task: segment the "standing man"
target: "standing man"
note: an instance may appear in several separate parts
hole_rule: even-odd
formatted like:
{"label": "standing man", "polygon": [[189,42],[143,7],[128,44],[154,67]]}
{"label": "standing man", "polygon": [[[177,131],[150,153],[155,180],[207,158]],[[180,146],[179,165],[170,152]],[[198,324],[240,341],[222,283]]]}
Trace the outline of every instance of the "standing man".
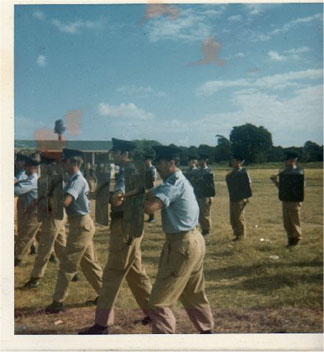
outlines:
{"label": "standing man", "polygon": [[93,221],[90,216],[90,203],[87,195],[89,191],[89,187],[87,182],[80,171],[80,168],[83,162],[83,153],[79,151],[70,149],[63,149],[62,163],[64,170],[68,173],[70,177],[64,189],[65,195],[63,204],[67,213],[70,227],[65,250],[60,265],[52,304],[45,308],[45,312],[49,314],[54,314],[65,310],[63,303],[67,296],[70,282],[80,266],[83,273],[88,281],[98,295],[102,285],[102,270],[97,263],[94,249],[93,238],[95,231],[95,227]]}
{"label": "standing man", "polygon": [[[199,213],[199,223],[201,227],[202,233],[203,236],[207,236],[210,234],[212,226],[211,217],[211,213],[212,197],[201,197],[198,192],[196,192],[197,198],[198,203],[200,212]],[[206,181],[206,175],[213,175],[212,170],[208,166],[208,154],[203,151],[198,151],[199,154],[198,159],[198,163],[199,167],[198,172],[199,182],[201,187],[204,188]],[[213,177],[210,178],[214,184]],[[209,183],[209,178],[208,181]]]}
{"label": "standing man", "polygon": [[37,194],[37,184],[38,176],[37,172],[39,163],[40,163],[37,157],[29,157],[25,162],[25,170],[27,178],[16,183],[14,187],[14,194],[20,198],[22,203],[23,213],[19,227],[19,231],[15,245],[15,260],[14,265],[19,266],[28,253],[38,231],[41,225],[42,224],[38,221],[36,204]]}
{"label": "standing man", "polygon": [[[157,173],[156,169],[152,164],[153,155],[151,154],[147,154],[145,157],[145,165],[146,169],[145,178],[145,186],[146,190],[150,190],[150,189],[154,188],[155,182],[157,178]],[[148,221],[149,223],[153,223],[156,221],[155,218],[154,214],[149,214],[149,218]]]}
{"label": "standing man", "polygon": [[171,310],[172,306],[180,299],[189,317],[198,331],[202,333],[211,333],[214,325],[211,309],[205,293],[204,283],[203,264],[205,252],[205,242],[201,234],[196,227],[198,222],[199,208],[191,185],[178,168],[180,156],[180,149],[175,147],[158,146],[154,147],[156,152],[157,170],[164,183],[150,191],[147,195],[145,210],[149,215],[161,209],[163,230],[166,234],[166,241],[162,251],[157,275],[149,301],[150,311],[150,317],[152,321],[152,333],[159,334],[171,334],[176,332],[176,320]]}
{"label": "standing man", "polygon": [[[292,152],[287,152],[285,158],[285,169],[277,175],[271,176],[271,179],[275,185],[279,190],[279,198],[282,202],[283,223],[288,239],[287,247],[296,246],[302,238],[302,232],[300,222],[300,213],[302,204],[304,197],[304,171],[296,166],[297,163],[298,155]],[[279,175],[279,181],[277,180]]]}
{"label": "standing man", "polygon": [[[25,180],[27,177],[25,170],[25,163],[28,158],[24,155],[20,153],[17,153],[15,157],[14,181],[14,185],[16,183]],[[24,201],[22,197],[19,197],[15,196],[15,210],[16,218],[15,235],[18,235],[21,231],[21,227],[23,219],[25,209],[24,208]]]}
{"label": "standing man", "polygon": [[112,150],[114,163],[119,166],[119,172],[116,177],[116,181],[113,193],[110,198],[111,208],[111,216],[110,239],[108,261],[104,271],[103,280],[103,284],[97,304],[95,315],[95,324],[89,328],[79,332],[80,335],[93,334],[109,334],[109,325],[113,325],[114,321],[114,312],[113,308],[118,296],[122,284],[125,278],[136,301],[146,316],[141,322],[145,325],[151,322],[147,315],[148,313],[148,303],[151,290],[151,283],[142,265],[141,252],[140,248],[143,234],[139,237],[130,237],[128,233],[123,233],[123,222],[125,185],[124,168],[132,161],[133,153],[135,146],[134,142],[112,138],[113,146]]}
{"label": "standing man", "polygon": [[229,193],[230,201],[230,221],[233,231],[234,237],[233,241],[238,241],[246,237],[245,208],[248,202],[248,198],[252,196],[250,184],[251,184],[251,180],[245,168],[241,168],[244,161],[242,157],[238,155],[235,155],[231,162],[233,169],[231,172],[226,175],[226,181]]}
{"label": "standing man", "polygon": [[[39,286],[39,280],[43,277],[49,260],[50,260],[51,254],[54,248],[56,254],[60,261],[62,260],[63,254],[66,244],[66,239],[65,226],[67,218],[64,210],[64,219],[56,219],[55,214],[54,203],[58,203],[60,200],[54,198],[54,188],[63,185],[61,184],[54,185],[51,181],[49,187],[52,188],[48,198],[49,207],[48,212],[48,216],[42,223],[39,241],[38,251],[35,260],[30,279],[24,286],[25,289],[38,288]],[[41,156],[41,163],[45,164],[48,166],[55,166],[61,157],[61,153],[58,153],[57,158],[53,158],[53,151],[51,157],[47,156],[45,152]],[[59,182],[63,183],[63,179]]]}

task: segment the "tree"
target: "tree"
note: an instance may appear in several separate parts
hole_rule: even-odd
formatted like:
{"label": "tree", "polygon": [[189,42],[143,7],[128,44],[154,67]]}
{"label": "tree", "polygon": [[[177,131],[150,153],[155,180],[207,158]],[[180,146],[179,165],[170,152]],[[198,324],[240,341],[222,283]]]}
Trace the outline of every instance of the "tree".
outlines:
{"label": "tree", "polygon": [[62,119],[58,119],[60,120],[56,120],[55,123],[54,129],[54,133],[58,134],[58,140],[61,141],[62,139],[62,135],[66,129],[64,125],[64,123]]}
{"label": "tree", "polygon": [[311,141],[307,141],[304,145],[305,162],[306,161],[310,162],[315,161],[323,161],[323,145],[322,147],[316,143]]}
{"label": "tree", "polygon": [[230,134],[230,141],[232,144],[232,150],[233,154],[238,154],[242,155],[247,163],[265,162],[267,160],[267,156],[272,146],[272,138],[271,134],[267,129],[262,126],[258,127],[252,124],[248,123],[247,124],[233,127],[233,128]]}
{"label": "tree", "polygon": [[279,146],[272,146],[268,154],[267,161],[272,162],[276,162],[283,161],[284,159],[284,155],[285,155],[283,147]]}
{"label": "tree", "polygon": [[227,138],[222,135],[216,135],[217,139],[217,145],[215,148],[215,161],[218,162],[225,161],[229,161],[232,157],[232,147],[231,143]]}

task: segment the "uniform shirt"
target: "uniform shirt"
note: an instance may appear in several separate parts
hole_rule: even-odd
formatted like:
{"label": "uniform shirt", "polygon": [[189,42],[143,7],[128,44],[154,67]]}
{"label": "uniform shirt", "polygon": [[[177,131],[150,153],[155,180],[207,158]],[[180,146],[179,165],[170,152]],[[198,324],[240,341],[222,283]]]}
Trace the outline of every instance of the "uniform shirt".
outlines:
{"label": "uniform shirt", "polygon": [[146,189],[150,189],[154,187],[154,181],[155,181],[157,177],[157,173],[156,168],[152,165],[148,166],[150,167],[146,167],[145,182],[146,186],[145,184]]}
{"label": "uniform shirt", "polygon": [[199,207],[190,182],[185,178],[182,172],[178,170],[167,178],[162,184],[152,190],[151,191],[154,197],[159,198],[163,205],[161,213],[162,215],[162,226],[165,233],[174,233],[191,230],[197,225],[199,214]]}
{"label": "uniform shirt", "polygon": [[72,196],[73,200],[71,204],[66,208],[66,211],[69,216],[76,216],[85,215],[90,213],[90,203],[87,194],[89,192],[89,188],[88,184],[86,180],[83,176],[80,170],[70,177],[65,187],[64,188],[64,192]]}
{"label": "uniform shirt", "polygon": [[22,170],[19,170],[15,176],[15,180],[19,182],[19,181],[26,180],[28,176],[26,175],[28,174],[26,174],[24,169],[20,169]]}
{"label": "uniform shirt", "polygon": [[229,173],[232,174],[233,174],[245,172],[247,174],[249,181],[250,185],[252,182],[252,181],[248,173],[245,168],[240,167],[239,169],[233,168],[233,170]]}
{"label": "uniform shirt", "polygon": [[22,197],[24,201],[24,205],[26,209],[31,204],[33,200],[37,199],[37,183],[38,177],[37,173],[34,173],[30,175],[24,180],[20,181],[20,182],[15,184],[14,188],[14,192],[15,196]]}
{"label": "uniform shirt", "polygon": [[199,171],[197,167],[192,167],[194,168],[188,168],[187,173],[186,171],[186,175],[190,176],[193,175],[197,174],[198,170]]}

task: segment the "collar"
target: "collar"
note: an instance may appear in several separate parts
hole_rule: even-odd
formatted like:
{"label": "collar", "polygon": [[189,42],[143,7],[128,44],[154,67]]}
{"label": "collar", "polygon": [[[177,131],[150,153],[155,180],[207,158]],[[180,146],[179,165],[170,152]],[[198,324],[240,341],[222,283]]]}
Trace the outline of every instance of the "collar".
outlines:
{"label": "collar", "polygon": [[69,181],[73,181],[75,179],[79,176],[81,175],[81,171],[79,169],[78,171],[71,176],[70,175]]}

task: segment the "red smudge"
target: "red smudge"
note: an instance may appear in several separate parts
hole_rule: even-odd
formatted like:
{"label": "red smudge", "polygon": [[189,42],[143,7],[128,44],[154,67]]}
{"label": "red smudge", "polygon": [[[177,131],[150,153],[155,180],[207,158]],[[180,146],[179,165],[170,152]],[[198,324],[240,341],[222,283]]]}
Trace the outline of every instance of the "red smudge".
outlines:
{"label": "red smudge", "polygon": [[80,134],[81,128],[81,118],[83,114],[84,113],[80,110],[69,110],[65,115],[65,119],[67,131],[72,135],[76,135]]}

